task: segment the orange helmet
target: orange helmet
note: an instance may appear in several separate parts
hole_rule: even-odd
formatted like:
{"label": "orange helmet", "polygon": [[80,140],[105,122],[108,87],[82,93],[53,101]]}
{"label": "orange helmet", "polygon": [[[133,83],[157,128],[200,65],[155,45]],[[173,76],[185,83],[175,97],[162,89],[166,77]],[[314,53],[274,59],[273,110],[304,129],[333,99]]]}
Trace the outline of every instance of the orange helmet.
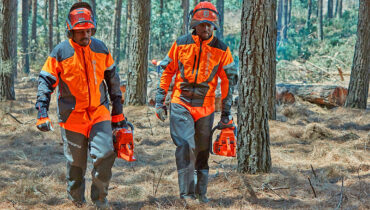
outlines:
{"label": "orange helmet", "polygon": [[89,4],[85,2],[79,2],[74,4],[71,8],[66,21],[68,36],[70,35],[70,31],[72,30],[85,29],[93,29],[92,33],[93,36],[96,30],[96,23],[93,12]]}
{"label": "orange helmet", "polygon": [[219,23],[218,18],[219,15],[217,10],[215,6],[210,2],[200,2],[200,3],[196,5],[196,6],[190,14],[192,15],[192,18],[190,24],[190,28],[193,28],[199,24],[206,22],[212,24],[215,28],[216,31],[219,27]]}

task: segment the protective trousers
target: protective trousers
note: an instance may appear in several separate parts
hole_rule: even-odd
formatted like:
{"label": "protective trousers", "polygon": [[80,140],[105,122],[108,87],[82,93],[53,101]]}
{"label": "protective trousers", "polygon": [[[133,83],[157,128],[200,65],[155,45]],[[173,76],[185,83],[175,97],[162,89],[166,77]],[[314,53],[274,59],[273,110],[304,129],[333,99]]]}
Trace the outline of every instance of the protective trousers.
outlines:
{"label": "protective trousers", "polygon": [[67,160],[67,185],[68,183],[67,191],[69,199],[79,202],[85,202],[84,192],[85,188],[85,181],[84,177],[86,171],[88,151],[93,163],[91,193],[91,199],[93,202],[100,201],[104,202],[107,195],[109,182],[112,175],[111,170],[115,160],[115,155],[113,147],[111,121],[100,121],[100,122],[89,124],[90,123],[85,124],[81,123],[80,126],[88,126],[88,131],[87,135],[68,130],[61,128],[61,132],[64,145],[64,153]]}
{"label": "protective trousers", "polygon": [[[209,166],[208,165],[209,154],[210,136],[214,118],[214,114],[213,109],[211,113],[198,119],[199,115],[196,111],[187,109],[182,105],[175,103],[171,103],[170,111],[170,131],[172,140],[176,146],[176,150],[175,154],[178,173],[178,181],[180,193],[180,198],[191,197],[195,197],[195,195],[205,195],[207,191]],[[206,107],[195,107],[198,108],[208,108]]]}

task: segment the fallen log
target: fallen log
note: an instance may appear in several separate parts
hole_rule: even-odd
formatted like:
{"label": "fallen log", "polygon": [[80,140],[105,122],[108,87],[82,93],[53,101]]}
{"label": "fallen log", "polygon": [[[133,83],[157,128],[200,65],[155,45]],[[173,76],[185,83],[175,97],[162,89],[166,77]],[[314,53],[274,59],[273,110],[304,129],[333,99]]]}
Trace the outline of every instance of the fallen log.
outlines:
{"label": "fallen log", "polygon": [[295,103],[295,97],[299,97],[306,101],[320,105],[330,107],[343,106],[345,102],[348,91],[346,88],[338,86],[332,85],[316,85],[294,84],[276,84],[276,99],[277,103]]}

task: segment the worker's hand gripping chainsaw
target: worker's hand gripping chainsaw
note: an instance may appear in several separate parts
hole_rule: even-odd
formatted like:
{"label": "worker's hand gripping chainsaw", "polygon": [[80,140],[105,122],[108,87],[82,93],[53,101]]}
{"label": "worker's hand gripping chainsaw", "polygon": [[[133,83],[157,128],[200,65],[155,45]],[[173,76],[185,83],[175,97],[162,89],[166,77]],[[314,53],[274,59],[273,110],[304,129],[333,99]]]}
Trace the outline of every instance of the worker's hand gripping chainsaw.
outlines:
{"label": "worker's hand gripping chainsaw", "polygon": [[[211,133],[210,140],[210,153],[213,154],[223,156],[231,157],[235,157],[236,155],[236,143],[237,129],[234,123],[226,124],[220,123],[215,127],[213,128]],[[216,141],[213,142],[212,138],[213,134],[216,129],[221,130],[221,132],[217,137]]]}
{"label": "worker's hand gripping chainsaw", "polygon": [[134,156],[134,144],[133,137],[134,129],[133,125],[129,122],[126,124],[130,127],[118,128],[113,130],[113,141],[116,154],[117,152],[117,157],[125,160],[129,162],[136,161],[136,159]]}

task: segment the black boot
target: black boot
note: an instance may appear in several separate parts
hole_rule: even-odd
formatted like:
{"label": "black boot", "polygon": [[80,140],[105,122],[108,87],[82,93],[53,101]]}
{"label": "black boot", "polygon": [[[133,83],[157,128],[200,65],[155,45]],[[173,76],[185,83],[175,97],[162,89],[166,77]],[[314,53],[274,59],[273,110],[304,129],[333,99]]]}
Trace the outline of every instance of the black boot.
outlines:
{"label": "black boot", "polygon": [[196,170],[196,183],[195,192],[196,196],[200,203],[208,203],[209,201],[207,197],[206,196],[207,191],[208,179],[209,170],[207,169],[204,169],[200,170]]}

